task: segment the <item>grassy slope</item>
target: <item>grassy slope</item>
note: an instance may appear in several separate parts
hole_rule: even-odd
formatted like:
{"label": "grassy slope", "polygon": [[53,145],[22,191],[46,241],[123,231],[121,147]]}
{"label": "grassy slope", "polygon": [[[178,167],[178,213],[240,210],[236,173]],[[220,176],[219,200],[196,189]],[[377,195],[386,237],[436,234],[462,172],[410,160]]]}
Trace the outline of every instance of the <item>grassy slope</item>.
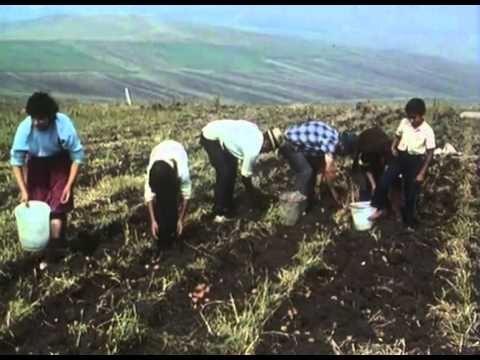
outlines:
{"label": "grassy slope", "polygon": [[15,41],[15,42],[2,41],[0,44],[0,52],[2,55],[0,58],[0,70],[8,72],[51,72],[82,71],[113,72],[123,72],[124,70],[118,66],[100,61],[89,56],[67,45],[54,42]]}

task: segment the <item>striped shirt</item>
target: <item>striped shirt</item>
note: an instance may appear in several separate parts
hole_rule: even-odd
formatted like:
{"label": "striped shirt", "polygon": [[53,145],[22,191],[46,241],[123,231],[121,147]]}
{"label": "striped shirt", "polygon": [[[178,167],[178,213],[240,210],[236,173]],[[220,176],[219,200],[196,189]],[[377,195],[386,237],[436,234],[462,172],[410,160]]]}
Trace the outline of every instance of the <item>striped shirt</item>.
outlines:
{"label": "striped shirt", "polygon": [[339,141],[339,134],[337,130],[320,121],[310,120],[304,123],[291,126],[285,131],[285,137],[293,146],[296,150],[305,154],[316,156],[326,154],[333,154]]}

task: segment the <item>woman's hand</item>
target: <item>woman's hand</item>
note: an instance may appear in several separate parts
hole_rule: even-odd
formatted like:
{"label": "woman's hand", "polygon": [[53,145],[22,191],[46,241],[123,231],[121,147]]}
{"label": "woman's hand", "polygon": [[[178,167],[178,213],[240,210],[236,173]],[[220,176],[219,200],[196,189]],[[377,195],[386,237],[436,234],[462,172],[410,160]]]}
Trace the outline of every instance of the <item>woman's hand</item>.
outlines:
{"label": "woman's hand", "polygon": [[152,236],[156,239],[158,239],[158,223],[155,221],[154,220],[151,224],[151,230]]}
{"label": "woman's hand", "polygon": [[180,219],[177,223],[177,236],[181,236],[183,232],[183,223]]}
{"label": "woman's hand", "polygon": [[29,195],[27,191],[21,191],[20,194],[20,200],[22,203],[26,203],[27,208],[28,207]]}
{"label": "woman's hand", "polygon": [[337,173],[335,169],[333,169],[325,172],[323,177],[327,183],[333,183],[337,177]]}
{"label": "woman's hand", "polygon": [[332,154],[325,154],[325,164],[322,172],[322,180],[324,180],[328,183],[330,183],[334,181],[336,177],[337,169],[335,160]]}
{"label": "woman's hand", "polygon": [[71,195],[71,187],[67,185],[64,189],[62,193],[61,200],[60,200],[62,204],[66,204],[69,200]]}
{"label": "woman's hand", "polygon": [[423,182],[425,179],[425,174],[424,172],[420,172],[416,177],[416,182],[421,183],[419,184],[423,183]]}
{"label": "woman's hand", "polygon": [[373,175],[374,174],[369,171],[367,171],[366,174],[367,177],[369,182],[370,182],[371,192],[372,196],[374,193],[376,188],[376,184],[375,179]]}

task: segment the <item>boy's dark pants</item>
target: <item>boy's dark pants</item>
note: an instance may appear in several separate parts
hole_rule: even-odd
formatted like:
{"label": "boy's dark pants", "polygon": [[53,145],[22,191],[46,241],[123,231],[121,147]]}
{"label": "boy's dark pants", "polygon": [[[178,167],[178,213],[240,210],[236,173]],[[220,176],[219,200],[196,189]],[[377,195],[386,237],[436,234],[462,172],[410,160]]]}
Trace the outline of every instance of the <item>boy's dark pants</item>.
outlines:
{"label": "boy's dark pants", "polygon": [[371,204],[374,207],[381,210],[385,209],[387,202],[387,195],[390,188],[399,174],[402,174],[404,187],[405,198],[404,221],[407,226],[415,226],[416,199],[421,186],[416,181],[416,177],[420,170],[424,160],[424,155],[411,155],[406,152],[399,152],[398,157],[394,159],[388,167],[375,191]]}
{"label": "boy's dark pants", "polygon": [[202,135],[200,139],[200,143],[207,153],[210,161],[216,172],[216,180],[214,192],[215,201],[213,211],[215,214],[222,215],[230,215],[233,210],[233,196],[238,162],[236,158],[221,146],[219,141],[206,140]]}
{"label": "boy's dark pants", "polygon": [[297,151],[289,144],[286,144],[280,148],[279,151],[287,160],[292,169],[296,173],[295,182],[295,188],[308,198],[309,207],[313,204],[315,192],[316,177],[324,161],[324,155],[314,156],[309,156]]}

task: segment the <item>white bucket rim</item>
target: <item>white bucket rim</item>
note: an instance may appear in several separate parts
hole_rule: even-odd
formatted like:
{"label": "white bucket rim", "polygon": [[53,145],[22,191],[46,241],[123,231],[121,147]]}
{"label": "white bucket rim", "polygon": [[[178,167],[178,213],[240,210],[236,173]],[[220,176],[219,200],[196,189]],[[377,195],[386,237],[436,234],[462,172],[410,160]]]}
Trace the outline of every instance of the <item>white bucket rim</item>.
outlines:
{"label": "white bucket rim", "polygon": [[[36,200],[30,200],[29,202],[28,200],[29,207],[33,205],[35,207],[43,207],[48,210],[51,211],[51,209],[49,205],[45,202]],[[15,213],[16,215],[19,210],[25,209],[27,208],[26,204],[23,202],[21,203],[15,207]]]}
{"label": "white bucket rim", "polygon": [[371,207],[371,202],[369,201],[363,201],[361,202],[354,202],[350,204],[350,207],[354,209],[363,209]]}

